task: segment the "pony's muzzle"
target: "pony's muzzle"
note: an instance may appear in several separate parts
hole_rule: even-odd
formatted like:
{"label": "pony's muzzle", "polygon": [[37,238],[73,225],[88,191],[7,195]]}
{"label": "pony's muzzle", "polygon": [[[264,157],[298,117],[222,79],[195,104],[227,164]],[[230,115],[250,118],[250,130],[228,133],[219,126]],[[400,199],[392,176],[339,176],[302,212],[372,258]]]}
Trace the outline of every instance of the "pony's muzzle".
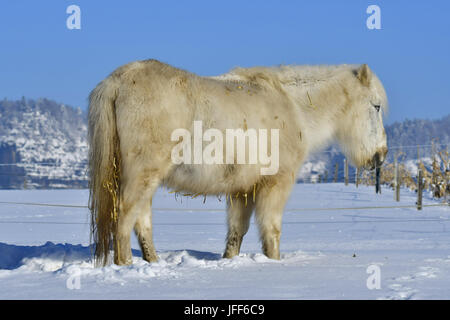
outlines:
{"label": "pony's muzzle", "polygon": [[387,153],[388,151],[387,147],[384,147],[382,148],[376,152],[372,159],[372,166],[371,168],[372,170],[378,167],[381,167],[386,158]]}

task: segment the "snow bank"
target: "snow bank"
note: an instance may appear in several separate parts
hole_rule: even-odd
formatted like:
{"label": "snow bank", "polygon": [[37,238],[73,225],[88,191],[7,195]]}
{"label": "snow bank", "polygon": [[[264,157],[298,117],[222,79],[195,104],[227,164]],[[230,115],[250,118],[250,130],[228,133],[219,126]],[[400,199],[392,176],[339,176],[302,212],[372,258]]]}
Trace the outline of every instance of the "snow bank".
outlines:
{"label": "snow bank", "polygon": [[[136,239],[132,238],[133,262],[131,266],[108,266],[96,269],[92,263],[89,242],[89,211],[81,208],[39,207],[0,204],[0,299],[449,299],[450,295],[450,213],[449,207],[425,207],[421,212],[413,208],[365,210],[344,210],[316,211],[307,209],[408,205],[414,204],[417,195],[407,190],[401,190],[401,203],[394,202],[393,190],[385,188],[376,196],[373,187],[333,184],[295,185],[283,218],[280,261],[271,260],[262,255],[256,226],[253,221],[243,243],[241,255],[228,260],[220,258],[225,247],[226,228],[225,203],[210,197],[204,205],[202,199],[176,198],[165,190],[158,191],[152,204],[158,209],[153,212],[155,246],[160,260],[153,264],[142,260]],[[12,191],[0,191],[0,201],[18,201],[84,205],[88,197],[87,190],[48,190]],[[376,265],[381,269],[381,288],[372,290],[368,288],[368,267]],[[425,195],[424,204],[437,204],[429,195]]]}

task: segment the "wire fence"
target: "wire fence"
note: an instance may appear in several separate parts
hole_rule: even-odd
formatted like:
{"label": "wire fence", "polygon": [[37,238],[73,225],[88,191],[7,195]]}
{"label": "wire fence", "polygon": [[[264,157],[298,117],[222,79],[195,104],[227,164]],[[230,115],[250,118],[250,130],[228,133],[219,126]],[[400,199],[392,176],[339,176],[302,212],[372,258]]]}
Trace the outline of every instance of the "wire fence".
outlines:
{"label": "wire fence", "polygon": [[[318,220],[310,221],[284,221],[282,225],[299,225],[304,224],[308,225],[315,224],[344,224],[367,223],[401,223],[424,222],[443,223],[450,222],[450,219],[444,218],[409,218],[407,219],[378,219],[374,220],[354,221],[316,221]],[[90,224],[87,222],[69,222],[47,221],[0,221],[0,225],[3,224],[31,224],[54,225],[74,225],[87,226]],[[223,223],[215,222],[174,222],[169,223],[155,222],[152,226],[201,226],[208,225],[223,226]]]}
{"label": "wire fence", "polygon": [[[318,220],[310,221],[306,220],[298,221],[284,221],[283,225],[308,224],[332,224],[377,223],[400,223],[423,222],[449,222],[450,218],[437,217],[428,218],[424,217],[417,218],[397,219],[381,219],[369,220],[365,219],[356,221],[354,219],[350,220],[338,220],[328,221]],[[383,209],[393,209],[416,208],[416,206],[408,205],[398,205],[394,206],[371,206],[349,207],[333,207],[319,208],[289,208],[283,211],[287,213],[341,211]],[[74,225],[89,226],[90,222],[59,221],[7,220],[0,220],[0,224],[29,224],[52,225]],[[75,209],[88,209],[88,205],[58,204],[26,202],[0,201],[0,205],[19,205],[45,207],[55,207]],[[227,212],[225,208],[221,209],[215,208],[157,208],[152,208],[152,212],[183,212],[190,213],[195,212],[222,213]],[[210,222],[175,222],[167,223],[157,222],[152,225],[159,226],[185,226],[222,225],[224,223]],[[439,203],[441,204],[426,204],[422,207],[449,207],[449,204]]]}
{"label": "wire fence", "polygon": [[[337,207],[297,208],[290,208],[284,210],[284,212],[290,212],[294,213],[298,212],[317,211],[336,211],[359,210],[382,209],[391,209],[412,208],[416,208],[416,205],[392,205],[390,206],[368,206],[346,207]],[[20,202],[0,201],[0,204],[9,205],[39,206],[50,207],[72,208],[85,209],[90,208],[86,205],[58,204],[41,203],[31,202]],[[168,212],[224,212],[227,210],[225,208],[221,209],[211,208],[163,208],[153,207],[151,211]],[[423,207],[450,207],[450,204],[446,203],[438,203],[434,204],[424,204]]]}

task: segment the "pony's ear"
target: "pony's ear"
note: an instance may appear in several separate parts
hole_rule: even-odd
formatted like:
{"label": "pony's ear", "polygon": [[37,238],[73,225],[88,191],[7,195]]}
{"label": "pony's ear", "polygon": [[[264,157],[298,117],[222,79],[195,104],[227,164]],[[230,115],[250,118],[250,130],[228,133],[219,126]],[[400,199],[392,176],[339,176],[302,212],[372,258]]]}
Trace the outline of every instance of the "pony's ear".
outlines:
{"label": "pony's ear", "polygon": [[372,77],[372,73],[370,69],[367,64],[363,64],[356,72],[356,76],[364,86],[370,86],[370,84]]}

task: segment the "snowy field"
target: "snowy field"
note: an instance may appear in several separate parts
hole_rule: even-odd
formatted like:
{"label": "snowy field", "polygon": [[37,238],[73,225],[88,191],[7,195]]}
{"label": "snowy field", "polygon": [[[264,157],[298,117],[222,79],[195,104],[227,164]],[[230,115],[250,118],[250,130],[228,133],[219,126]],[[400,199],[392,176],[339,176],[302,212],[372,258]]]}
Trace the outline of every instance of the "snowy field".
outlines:
{"label": "snowy field", "polygon": [[[253,223],[243,242],[241,255],[232,259],[221,259],[226,231],[224,201],[219,202],[216,197],[205,200],[175,197],[164,190],[159,190],[153,202],[154,212],[154,240],[160,258],[159,262],[150,264],[141,259],[137,241],[133,237],[134,262],[132,266],[120,267],[113,265],[102,268],[93,268],[89,243],[89,211],[84,208],[73,208],[0,204],[0,299],[450,299],[450,207],[426,207],[421,212],[413,208],[341,210],[322,211],[312,210],[295,211],[300,208],[338,208],[399,205],[415,205],[416,194],[403,189],[400,203],[393,202],[393,192],[385,187],[380,195],[375,195],[373,187],[333,184],[300,184],[295,186],[284,215],[281,243],[282,261],[273,261],[262,256],[256,227]],[[43,190],[25,191],[1,190],[0,201],[87,205],[88,190]],[[367,273],[368,267],[378,266],[380,288],[368,290],[367,279],[377,275]],[[423,204],[438,204],[427,196]]]}

